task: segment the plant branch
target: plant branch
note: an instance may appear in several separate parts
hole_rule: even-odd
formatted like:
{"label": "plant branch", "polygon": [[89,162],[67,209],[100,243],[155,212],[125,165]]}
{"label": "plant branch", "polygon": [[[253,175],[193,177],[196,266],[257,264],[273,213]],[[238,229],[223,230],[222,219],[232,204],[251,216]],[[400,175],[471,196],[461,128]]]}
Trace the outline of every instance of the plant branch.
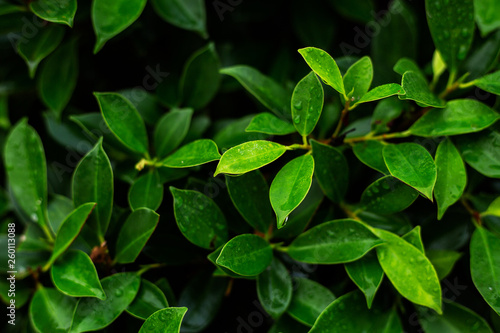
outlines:
{"label": "plant branch", "polygon": [[382,134],[377,136],[373,136],[369,134],[365,136],[361,137],[350,138],[346,138],[343,142],[351,144],[353,143],[366,141],[371,140],[376,140],[380,141],[385,140],[397,138],[404,138],[409,136],[412,134],[408,131],[403,131],[405,132],[398,132],[386,134]]}
{"label": "plant branch", "polygon": [[333,139],[337,138],[341,130],[342,126],[349,111],[349,108],[350,100],[347,100],[342,111],[340,118],[334,133],[333,133],[332,137]]}

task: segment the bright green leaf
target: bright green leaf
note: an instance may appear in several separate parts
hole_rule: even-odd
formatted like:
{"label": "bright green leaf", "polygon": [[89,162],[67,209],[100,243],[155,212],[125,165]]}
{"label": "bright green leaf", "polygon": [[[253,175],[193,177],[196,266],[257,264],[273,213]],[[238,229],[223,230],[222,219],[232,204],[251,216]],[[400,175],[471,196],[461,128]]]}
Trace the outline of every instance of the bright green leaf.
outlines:
{"label": "bright green leaf", "polygon": [[30,3],[29,6],[32,11],[39,17],[45,20],[50,22],[61,23],[66,24],[71,27],[73,26],[73,21],[77,8],[77,0],[59,0],[55,2],[48,0],[37,0]]}
{"label": "bright green leaf", "polygon": [[185,307],[171,307],[164,309],[160,310],[154,313],[149,317],[147,319],[141,327],[138,333],[152,332],[156,330],[160,330],[161,332],[176,333],[180,333],[181,324],[185,314],[189,310]]}
{"label": "bright green leaf", "polygon": [[415,201],[418,196],[418,192],[391,176],[386,176],[379,179],[367,187],[363,193],[361,199],[361,204],[369,211],[380,214],[392,214],[403,210],[410,206]]}
{"label": "bright green leaf", "polygon": [[274,135],[285,135],[297,132],[293,124],[286,120],[278,117],[268,112],[263,112],[265,113],[260,113],[253,117],[250,123],[245,130],[247,132],[256,132],[269,134]]}
{"label": "bright green leaf", "polygon": [[172,168],[186,168],[195,166],[218,160],[221,158],[216,144],[214,141],[207,139],[201,139],[189,143],[180,148],[161,162],[165,167]]}
{"label": "bright green leaf", "polygon": [[388,84],[382,85],[376,87],[372,89],[366,93],[358,100],[353,104],[355,105],[382,99],[395,95],[404,95],[406,94],[402,87],[399,84],[392,83]]}
{"label": "bright green leaf", "polygon": [[446,106],[446,102],[438,97],[430,91],[426,81],[418,74],[412,71],[408,71],[404,73],[402,80],[402,87],[405,93],[404,95],[399,95],[398,97],[403,100],[412,100],[418,103],[419,105],[427,107],[428,106],[436,108],[442,108]]}
{"label": "bright green leaf", "polygon": [[491,215],[495,216],[500,217],[500,197],[497,197],[496,199],[492,201],[485,212],[481,213],[482,216],[486,216]]}
{"label": "bright green leaf", "polygon": [[406,72],[411,71],[423,80],[418,80],[420,81],[424,81],[427,85],[427,79],[424,73],[423,72],[414,60],[407,58],[402,58],[397,61],[393,68],[394,71],[402,76],[403,76]]}
{"label": "bright green leaf", "polygon": [[257,277],[257,291],[259,300],[265,310],[274,318],[280,317],[287,309],[291,301],[292,295],[292,280],[289,273],[286,268],[277,258],[273,258],[270,266]]}
{"label": "bright green leaf", "polygon": [[292,117],[294,125],[298,132],[303,136],[309,135],[314,129],[320,117],[322,111],[324,100],[324,93],[322,85],[318,78],[314,72],[311,72],[298,82],[293,92],[291,103]]}
{"label": "bright green leaf", "polygon": [[347,98],[349,99],[351,104],[357,103],[368,91],[371,85],[373,78],[373,66],[370,57],[364,56],[350,67],[345,74],[343,78],[344,87]]}
{"label": "bright green leaf", "polygon": [[351,263],[345,264],[345,268],[347,273],[351,279],[358,287],[362,291],[365,296],[368,308],[371,308],[375,295],[381,284],[384,276],[384,272],[380,265],[376,256],[370,253],[365,256]]}
{"label": "bright green leaf", "polygon": [[487,75],[475,80],[475,85],[485,91],[498,95],[500,95],[500,70],[495,72]]}
{"label": "bright green leaf", "polygon": [[412,245],[420,251],[425,254],[425,250],[421,236],[421,226],[417,226],[411,230],[407,233],[404,235],[400,237],[407,242]]}
{"label": "bright green leaf", "polygon": [[312,47],[306,47],[308,48],[299,49],[298,51],[303,57],[306,62],[309,66],[325,83],[329,85],[341,94],[345,95],[344,83],[339,69],[337,64],[333,58],[326,52],[320,49]]}

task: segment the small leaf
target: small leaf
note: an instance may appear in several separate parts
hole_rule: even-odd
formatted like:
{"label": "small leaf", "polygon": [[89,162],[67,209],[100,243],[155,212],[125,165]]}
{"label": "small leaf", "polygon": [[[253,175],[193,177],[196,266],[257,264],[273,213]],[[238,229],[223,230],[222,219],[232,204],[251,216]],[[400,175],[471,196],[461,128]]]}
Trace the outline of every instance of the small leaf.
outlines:
{"label": "small leaf", "polygon": [[346,94],[344,87],[344,83],[339,69],[334,59],[326,52],[320,49],[312,47],[306,47],[308,48],[299,49],[298,51],[303,57],[306,62],[309,66],[325,83],[329,85],[342,95]]}
{"label": "small leaf", "polygon": [[414,60],[407,58],[402,58],[397,61],[393,68],[394,71],[402,76],[403,76],[406,72],[411,71],[415,74],[423,80],[418,80],[420,81],[424,80],[423,81],[427,84],[428,82],[426,76]]}
{"label": "small leaf", "polygon": [[371,168],[380,172],[386,175],[390,173],[387,167],[383,158],[383,149],[386,144],[385,144],[380,141],[376,140],[368,140],[363,142],[358,143],[353,146],[353,151],[357,158],[363,163]]}
{"label": "small leaf", "polygon": [[142,207],[148,208],[152,210],[157,210],[160,206],[163,199],[163,185],[160,180],[157,170],[153,170],[135,180],[130,189],[128,196],[129,203],[132,210],[136,210]]}
{"label": "small leaf", "polygon": [[288,216],[305,198],[311,186],[314,169],[314,158],[310,155],[304,155],[294,159],[288,163],[278,172],[271,185],[269,193],[270,201],[277,218],[277,223],[278,229],[282,227],[286,224],[286,220]]}
{"label": "small leaf", "polygon": [[435,268],[437,273],[440,280],[442,280],[447,277],[452,270],[455,264],[462,256],[462,254],[458,252],[450,250],[433,250],[431,249],[426,251],[426,255],[429,259]]}
{"label": "small leaf", "polygon": [[96,297],[102,300],[106,299],[106,295],[100,283],[96,269],[92,261],[88,255],[79,250],[70,250],[55,262],[51,269],[51,274],[52,280],[56,288],[63,293],[69,296],[76,297]]}
{"label": "small leaf", "polygon": [[296,132],[295,126],[288,121],[278,117],[268,112],[263,112],[265,113],[260,113],[253,117],[250,123],[245,130],[247,132],[256,132],[269,134],[274,135],[285,135],[290,134]]}
{"label": "small leaf", "polygon": [[146,320],[150,316],[157,311],[168,307],[168,303],[166,298],[163,292],[154,284],[142,278],[140,287],[138,292],[134,300],[128,307],[126,311],[132,315],[140,319]]}
{"label": "small leaf", "polygon": [[425,254],[425,251],[423,243],[421,236],[421,226],[417,226],[401,237],[403,239],[407,242],[412,245],[424,254]]}
{"label": "small leaf", "polygon": [[[371,129],[374,134],[386,133],[390,130],[395,119],[397,119],[403,112],[407,103],[404,102],[395,97],[391,97],[393,98],[388,98],[381,101],[376,106],[372,116],[372,122]],[[384,164],[384,169],[386,169],[384,163],[381,164]]]}
{"label": "small leaf", "polygon": [[475,85],[485,91],[498,95],[500,95],[500,86],[499,82],[500,78],[500,70],[495,72],[487,75],[475,80]]}
{"label": "small leaf", "polygon": [[352,262],[362,257],[373,248],[384,243],[361,223],[355,220],[349,219],[342,219],[333,221],[325,222],[299,235],[290,245],[287,252],[292,258],[298,261],[315,264],[334,264]]}
{"label": "small leaf", "polygon": [[482,216],[486,216],[490,215],[500,217],[500,197],[497,197],[496,199],[492,201],[485,212],[481,213]]}
{"label": "small leaf", "polygon": [[410,99],[420,104],[419,105],[427,107],[428,106],[436,108],[442,108],[446,106],[446,102],[438,97],[430,91],[426,81],[418,74],[412,71],[408,71],[404,73],[402,80],[402,87],[405,93],[406,94],[398,96],[402,100]]}
{"label": "small leaf", "polygon": [[76,299],[62,294],[54,288],[47,288],[41,287],[35,293],[31,302],[29,310],[29,316],[36,331],[41,332],[46,332],[63,333],[67,332],[71,325],[73,313],[76,305]]}
{"label": "small leaf", "polygon": [[176,333],[180,333],[181,324],[185,314],[189,310],[185,307],[171,307],[165,309],[159,310],[154,313],[149,317],[147,319],[141,327],[138,333],[154,332],[152,331],[158,330],[162,332]]}
{"label": "small leaf", "polygon": [[272,162],[285,153],[286,147],[277,143],[263,140],[257,140],[244,143],[229,149],[222,156],[217,167],[214,177],[220,173],[233,174],[241,174],[258,169],[263,166]]}
{"label": "small leaf", "polygon": [[214,141],[207,139],[201,139],[188,143],[180,148],[161,162],[165,167],[172,168],[187,168],[207,163],[221,159],[217,146]]}
{"label": "small leaf", "polygon": [[206,29],[206,14],[204,2],[200,0],[153,0],[152,4],[157,14],[167,22],[180,28],[197,32],[204,38],[208,37]]}
{"label": "small leaf", "polygon": [[116,250],[115,261],[119,263],[133,263],[140,253],[154,231],[159,221],[159,215],[153,211],[147,208],[139,208],[132,212],[129,216],[121,228],[116,244]]}
{"label": "small leaf", "polygon": [[360,99],[353,104],[354,105],[369,102],[386,98],[395,95],[405,95],[406,93],[400,85],[393,83],[389,83],[391,84],[386,84],[378,86],[365,93]]}
{"label": "small leaf", "polygon": [[166,156],[176,148],[184,140],[189,128],[193,111],[192,109],[173,109],[162,117],[155,128],[154,137],[154,144],[157,158],[162,158]]}
{"label": "small leaf", "polygon": [[481,33],[483,37],[500,27],[500,5],[497,1],[493,0],[474,0],[474,6],[475,20]]}
{"label": "small leaf", "polygon": [[94,92],[94,96],[96,97],[104,119],[107,125],[119,141],[133,151],[140,153],[147,153],[148,149],[148,138],[144,122],[137,110],[128,100],[118,93],[102,93]]}
{"label": "small leaf", "polygon": [[373,77],[373,66],[370,57],[364,56],[350,67],[345,74],[343,78],[344,88],[346,93],[347,99],[351,101],[351,104],[354,104],[360,100],[368,91],[371,85]]}
{"label": "small leaf", "polygon": [[59,0],[55,3],[49,0],[37,0],[29,4],[30,9],[39,17],[45,20],[50,22],[61,23],[66,24],[71,27],[73,26],[73,21],[77,8],[77,0]]}
{"label": "small leaf", "polygon": [[242,234],[233,238],[225,244],[219,256],[216,260],[217,264],[227,268],[240,275],[247,276],[253,276],[262,273],[271,263],[273,255],[271,247],[267,241],[257,235],[249,234]]}
{"label": "small leaf", "polygon": [[363,193],[361,199],[361,204],[369,211],[380,214],[393,214],[403,210],[410,206],[415,201],[418,196],[418,192],[391,176],[386,176],[379,179],[367,187]]}
{"label": "small leaf", "polygon": [[292,280],[289,273],[286,268],[277,258],[273,258],[270,266],[257,277],[257,291],[259,300],[265,310],[274,318],[279,318],[287,309],[291,301],[292,295]]}
{"label": "small leaf", "polygon": [[403,143],[395,145],[388,145],[383,148],[383,156],[387,167],[392,175],[420,192],[432,201],[432,195],[437,175],[437,171],[436,166],[432,157],[426,149],[420,145],[413,143]]}
{"label": "small leaf", "polygon": [[94,0],[92,4],[91,16],[94,29],[96,36],[96,41],[94,49],[94,54],[100,51],[106,42],[124,30],[137,20],[141,14],[146,4],[146,0]]}
{"label": "small leaf", "polygon": [[322,111],[324,100],[324,93],[322,85],[314,72],[311,72],[300,81],[299,81],[294,90],[291,101],[292,118],[295,127],[301,136],[307,136],[313,131],[320,117]]}
{"label": "small leaf", "polygon": [[174,199],[174,212],[176,221],[180,231],[192,243],[203,248],[212,249],[226,242],[228,235],[226,219],[219,208],[210,198],[199,192],[190,190],[180,190],[173,187],[169,187]]}
{"label": "small leaf", "polygon": [[365,295],[368,308],[371,308],[375,295],[381,284],[384,276],[384,273],[375,255],[370,253],[360,259],[344,265],[347,273],[351,279]]}
{"label": "small leaf", "polygon": [[446,65],[443,60],[438,50],[435,50],[432,60],[433,80],[433,82],[437,82],[437,81],[442,74],[443,74],[446,69]]}

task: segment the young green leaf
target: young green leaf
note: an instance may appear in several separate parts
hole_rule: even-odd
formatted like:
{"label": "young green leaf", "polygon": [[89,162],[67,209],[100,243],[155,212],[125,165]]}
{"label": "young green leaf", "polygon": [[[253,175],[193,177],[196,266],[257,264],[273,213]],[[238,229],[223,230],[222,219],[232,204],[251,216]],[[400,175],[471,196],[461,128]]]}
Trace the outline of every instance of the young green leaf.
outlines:
{"label": "young green leaf", "polygon": [[[347,95],[344,87],[344,83],[339,69],[334,59],[326,52],[320,49],[312,47],[306,47],[308,48],[299,49],[298,51],[303,57],[306,62],[309,66],[325,83],[329,85],[342,95]],[[348,93],[351,91],[346,92]]]}
{"label": "young green leaf", "polygon": [[485,91],[498,95],[500,95],[500,86],[499,82],[500,78],[500,70],[495,72],[487,75],[475,80],[475,85]]}
{"label": "young green leaf", "polygon": [[221,158],[217,145],[214,141],[207,139],[201,139],[189,143],[183,146],[163,160],[161,163],[166,167],[171,168],[187,168],[207,163],[218,160]]}
{"label": "young green leaf", "polygon": [[279,318],[287,309],[291,301],[292,295],[292,280],[289,273],[286,268],[277,258],[273,257],[271,264],[268,268],[257,277],[257,291],[259,300],[265,310],[274,318]]}
{"label": "young green leaf", "polygon": [[69,296],[76,297],[96,297],[102,300],[106,299],[106,295],[100,283],[96,269],[90,257],[85,253],[79,250],[70,250],[55,262],[51,269],[51,274],[52,280],[56,288],[63,293]]}
{"label": "young green leaf", "polygon": [[478,227],[473,233],[470,245],[470,266],[472,279],[477,289],[485,300],[496,313],[500,315],[500,281],[498,278],[500,275],[500,239],[489,231],[482,227]]}
{"label": "young green leaf", "polygon": [[115,261],[119,263],[133,263],[140,253],[154,231],[159,221],[159,215],[149,208],[139,208],[132,212],[129,216],[121,228],[116,244],[116,250]]}
{"label": "young green leaf", "polygon": [[214,177],[221,173],[232,174],[241,174],[258,169],[261,167],[274,161],[284,154],[287,149],[286,147],[280,144],[263,140],[257,140],[244,143],[229,149],[222,156],[215,172]]}
{"label": "young green leaf", "polygon": [[420,104],[419,105],[427,107],[428,106],[435,108],[442,108],[446,106],[446,102],[438,97],[430,91],[430,89],[425,80],[418,74],[412,71],[408,71],[404,73],[402,80],[402,88],[406,94],[397,96],[403,100],[412,100]]}
{"label": "young green leaf", "polygon": [[407,58],[402,58],[397,61],[393,68],[394,71],[402,76],[406,73],[406,72],[411,71],[423,80],[426,84],[427,86],[428,82],[426,76],[415,61],[411,59]]}
{"label": "young green leaf", "polygon": [[345,268],[347,273],[351,279],[358,287],[362,291],[365,296],[368,308],[371,308],[375,295],[381,284],[384,276],[384,272],[379,263],[377,258],[372,252],[353,262],[345,264]]}
{"label": "young green leaf", "polygon": [[460,154],[449,138],[439,144],[436,154],[435,159],[437,170],[437,179],[434,193],[438,208],[438,219],[440,220],[446,211],[448,207],[458,201],[462,195],[465,189],[467,181],[467,176],[465,166]]}
{"label": "young green leaf", "polygon": [[433,80],[432,79],[433,84],[437,83],[439,77],[443,74],[446,69],[446,65],[443,60],[439,51],[435,49],[432,60]]}
{"label": "young green leaf", "polygon": [[271,185],[269,193],[270,201],[277,218],[277,225],[278,229],[285,225],[289,214],[304,200],[312,184],[312,178],[314,171],[314,158],[310,155],[306,154],[296,158],[285,165],[278,173],[275,177]]}
{"label": "young green leaf", "polygon": [[71,325],[73,313],[76,305],[76,299],[62,294],[54,288],[47,288],[41,287],[35,293],[30,304],[29,311],[31,322],[37,332],[46,332],[63,333],[67,332]]}
{"label": "young green leaf", "polygon": [[291,103],[292,117],[294,125],[298,132],[303,136],[309,135],[314,129],[320,117],[322,111],[324,100],[324,93],[322,85],[318,78],[314,72],[311,72],[298,82],[293,92]]}
{"label": "young green leaf", "polygon": [[361,223],[355,220],[349,219],[342,219],[333,221],[325,222],[317,226],[312,228],[298,236],[290,245],[287,252],[293,259],[303,262],[317,264],[334,264],[352,262],[362,257],[373,248],[385,243],[376,236],[366,227]]}
{"label": "young green leaf", "polygon": [[435,268],[437,273],[440,280],[442,280],[447,277],[452,270],[456,262],[462,257],[462,253],[450,250],[431,250],[426,250],[426,255],[429,259]]}
{"label": "young green leaf", "polygon": [[390,173],[387,167],[383,158],[383,149],[386,144],[385,144],[380,141],[376,140],[368,140],[363,142],[358,143],[353,146],[353,151],[357,158],[363,163],[371,168],[380,172],[386,175]]}
{"label": "young green leaf", "polygon": [[498,154],[498,149],[497,142],[500,142],[500,128],[498,125],[493,128],[487,129],[479,133],[469,135],[459,136],[457,139],[457,146],[462,154],[463,160],[473,168],[485,176],[495,178],[500,178],[500,170],[497,165],[500,165],[500,154]]}
{"label": "young green leaf", "polygon": [[133,301],[140,287],[140,276],[135,273],[117,273],[101,280],[102,287],[107,297],[104,301],[96,298],[81,298],[78,303],[74,313],[71,328],[69,332],[73,333],[100,330],[113,322]]}
{"label": "young green leaf", "polygon": [[163,332],[179,333],[184,316],[188,310],[186,307],[171,307],[165,309],[159,310],[154,313],[149,317],[147,319],[141,327],[138,333],[143,333],[152,332],[156,330]]}
{"label": "young green leaf", "polygon": [[500,217],[500,197],[497,197],[496,199],[492,201],[485,212],[481,213],[482,216],[495,216]]}
{"label": "young green leaf", "polygon": [[128,307],[126,311],[132,315],[140,319],[146,320],[150,316],[157,311],[168,307],[168,303],[166,298],[164,294],[158,286],[142,278],[139,290],[134,300]]}
{"label": "young green leaf", "polygon": [[204,38],[208,37],[206,26],[206,14],[204,2],[201,0],[153,0],[152,4],[157,14],[167,22],[180,28],[197,32]]}
{"label": "young green leaf", "polygon": [[342,201],[347,190],[348,184],[348,175],[349,171],[347,162],[343,154],[336,148],[311,140],[312,152],[315,164],[315,176],[321,188],[327,197],[334,202],[338,203]]}
{"label": "young green leaf", "polygon": [[370,57],[364,56],[350,67],[344,75],[343,80],[344,87],[347,97],[351,104],[357,103],[368,91],[371,85],[373,78],[373,66]]}
{"label": "young green leaf", "polygon": [[359,100],[352,104],[353,106],[359,104],[373,101],[383,99],[395,95],[405,95],[406,93],[400,85],[395,83],[389,83],[391,84],[386,84],[378,86],[365,93]]}
{"label": "young green leaf", "polygon": [[263,112],[265,113],[260,113],[253,117],[250,123],[245,130],[247,132],[256,132],[269,134],[274,135],[285,135],[297,132],[293,124],[286,120],[278,117],[268,112]]}
{"label": "young green leaf", "polygon": [[500,5],[497,1],[493,0],[474,0],[474,6],[475,20],[481,33],[483,37],[500,27]]}
{"label": "young green leaf", "polygon": [[189,129],[193,112],[193,109],[174,109],[167,113],[159,120],[154,133],[154,144],[157,158],[162,158],[166,156],[181,144],[185,137]]}
{"label": "young green leaf", "polygon": [[413,143],[403,143],[395,145],[388,145],[383,148],[383,155],[386,165],[392,176],[398,179],[419,191],[426,197],[432,201],[432,195],[437,175],[437,171],[435,163],[432,157],[426,149],[420,145]]}
{"label": "young green leaf", "polygon": [[96,36],[96,42],[94,48],[94,54],[100,51],[106,42],[124,30],[139,18],[146,4],[146,0],[94,0],[92,4],[91,15],[93,25]]}
{"label": "young green leaf", "polygon": [[169,187],[174,199],[174,212],[176,221],[180,231],[192,243],[203,248],[212,249],[226,242],[228,235],[227,225],[225,217],[219,208],[210,198],[199,192],[190,190],[180,190],[173,187]]}
{"label": "young green leaf", "polygon": [[407,233],[404,235],[400,237],[412,245],[420,251],[425,254],[425,251],[423,243],[421,236],[421,226],[417,226],[411,230]]}
{"label": "young green leaf", "polygon": [[240,275],[247,276],[253,276],[262,273],[271,263],[273,255],[271,247],[267,241],[257,235],[249,234],[243,234],[233,238],[225,244],[219,256],[216,260],[217,264],[227,268]]}
{"label": "young green leaf", "polygon": [[418,192],[391,176],[386,176],[379,179],[367,187],[363,193],[361,199],[361,204],[369,211],[380,214],[392,214],[403,210],[410,206],[415,201],[418,196]]}
{"label": "young green leaf", "polygon": [[136,210],[142,207],[148,208],[152,210],[157,210],[159,207],[163,199],[163,185],[160,181],[159,173],[155,170],[149,172],[135,180],[130,189],[128,195],[128,199],[130,206],[132,210]]}
{"label": "young green leaf", "polygon": [[61,23],[66,24],[71,27],[73,26],[73,21],[77,8],[77,0],[59,0],[55,2],[48,0],[37,0],[29,4],[30,9],[34,13],[39,17],[47,21],[57,23]]}
{"label": "young green leaf", "polygon": [[143,120],[138,112],[131,102],[118,93],[102,93],[94,92],[94,96],[96,97],[104,119],[108,127],[120,142],[133,151],[145,154],[148,150],[148,138],[145,125]]}

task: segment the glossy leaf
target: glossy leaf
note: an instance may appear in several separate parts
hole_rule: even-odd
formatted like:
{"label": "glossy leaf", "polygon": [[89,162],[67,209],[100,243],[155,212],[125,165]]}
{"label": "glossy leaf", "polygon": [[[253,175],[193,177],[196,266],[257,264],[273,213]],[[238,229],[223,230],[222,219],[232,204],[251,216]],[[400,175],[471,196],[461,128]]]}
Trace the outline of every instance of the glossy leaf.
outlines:
{"label": "glossy leaf", "polygon": [[154,313],[149,317],[147,319],[141,327],[138,333],[154,332],[152,331],[159,330],[162,332],[166,332],[179,333],[184,316],[188,310],[186,307],[172,307],[160,310],[159,310]]}
{"label": "glossy leaf", "polygon": [[193,109],[173,109],[162,117],[159,121],[155,129],[154,136],[154,144],[157,158],[162,158],[166,156],[181,144],[187,133],[191,122],[191,118],[193,113]]}
{"label": "glossy leaf", "polygon": [[152,3],[158,15],[167,22],[180,28],[197,32],[205,38],[208,37],[206,29],[206,14],[204,2],[201,0],[173,0],[175,1],[167,0],[153,0]]}
{"label": "glossy leaf", "polygon": [[412,245],[420,251],[425,254],[425,251],[423,243],[421,236],[421,226],[417,226],[411,230],[407,233],[405,235],[401,236],[401,238]]}
{"label": "glossy leaf", "polygon": [[405,93],[404,95],[400,95],[399,98],[404,100],[408,99],[419,103],[419,105],[427,107],[428,106],[436,108],[442,108],[446,106],[446,102],[438,97],[430,91],[426,81],[418,74],[412,71],[409,71],[404,73],[402,80],[402,87]]}
{"label": "glossy leaf", "polygon": [[116,93],[99,93],[95,92],[94,94],[98,102],[103,117],[108,127],[120,142],[133,151],[140,153],[147,153],[148,149],[148,138],[144,122],[135,107],[125,98],[121,95]]}
{"label": "glossy leaf", "polygon": [[119,263],[133,263],[140,253],[154,231],[159,221],[159,215],[149,208],[139,208],[132,212],[129,216],[121,228],[116,244],[116,250],[115,261]]}
{"label": "glossy leaf", "polygon": [[175,218],[180,231],[192,243],[203,248],[212,249],[226,242],[228,235],[226,219],[219,208],[210,198],[199,192],[190,190],[180,190],[173,187],[169,187],[174,199],[174,208]]}
{"label": "glossy leaf", "polygon": [[45,20],[50,22],[61,23],[66,24],[71,27],[73,26],[73,21],[77,8],[77,0],[60,0],[55,3],[49,0],[37,0],[29,4],[30,9],[39,17]]}
{"label": "glossy leaf", "polygon": [[132,185],[128,194],[128,198],[130,206],[132,210],[136,210],[142,207],[148,208],[152,210],[157,210],[159,207],[163,199],[163,185],[161,184],[159,176],[157,171],[152,171],[138,178]]}
{"label": "glossy leaf", "polygon": [[312,47],[306,47],[308,48],[299,49],[298,51],[303,57],[306,62],[309,66],[325,83],[329,85],[341,94],[345,95],[344,83],[339,69],[337,64],[333,58],[326,52],[320,49]]}
{"label": "glossy leaf", "polygon": [[277,258],[273,258],[270,266],[257,277],[257,291],[259,300],[265,310],[274,318],[280,317],[287,309],[291,301],[292,295],[292,280],[289,273],[286,268]]}
{"label": "glossy leaf", "polygon": [[216,260],[217,264],[227,268],[240,275],[247,276],[257,275],[261,273],[271,264],[272,258],[272,249],[268,242],[259,236],[251,234],[243,234],[233,238],[225,244],[219,256]]}
{"label": "glossy leaf", "polygon": [[347,162],[343,154],[336,148],[311,140],[311,143],[315,165],[315,176],[321,188],[327,197],[334,202],[338,203],[342,201],[347,190],[348,184],[348,177],[349,171]]}
{"label": "glossy leaf", "polygon": [[432,195],[437,175],[437,169],[432,157],[425,148],[420,145],[413,143],[403,143],[395,145],[388,145],[383,148],[383,156],[387,167],[391,175],[417,190],[432,201]]}
{"label": "glossy leaf", "polygon": [[49,202],[48,209],[48,214],[49,220],[53,230],[57,234],[59,231],[60,227],[68,215],[72,213],[74,209],[73,201],[71,199],[64,196],[57,195]]}
{"label": "glossy leaf", "polygon": [[365,93],[361,98],[354,103],[354,105],[369,102],[386,98],[395,95],[405,95],[405,92],[399,84],[391,83],[390,84],[386,84],[378,86]]}
{"label": "glossy leaf", "polygon": [[31,321],[35,329],[39,332],[49,332],[60,333],[67,332],[71,325],[73,313],[76,305],[76,299],[62,294],[54,288],[45,288],[41,287],[35,293],[31,302],[29,310]]}
{"label": "glossy leaf", "polygon": [[361,197],[361,204],[369,211],[380,214],[392,214],[403,210],[410,206],[415,201],[418,196],[418,192],[390,175],[379,179],[366,188]]}
{"label": "glossy leaf", "polygon": [[368,56],[363,57],[351,66],[344,75],[343,79],[344,87],[346,94],[347,98],[351,101],[351,104],[354,104],[360,100],[368,91],[371,85],[373,77],[373,66],[371,60]]}
{"label": "glossy leaf", "polygon": [[220,254],[224,246],[225,245],[222,245],[219,247],[214,251],[207,255],[207,259],[215,265],[217,269],[216,270],[212,275],[215,276],[228,276],[232,278],[245,278],[254,279],[255,277],[256,276],[246,277],[237,274],[225,267],[218,265],[216,261]]}
{"label": "glossy leaf", "polygon": [[377,140],[366,140],[368,141],[358,143],[353,146],[353,151],[357,158],[363,163],[371,168],[376,170],[386,175],[390,173],[387,167],[383,158],[383,154],[382,152],[385,144]]}
{"label": "glossy leaf", "polygon": [[137,20],[141,14],[146,4],[146,0],[94,0],[92,4],[91,15],[93,26],[96,36],[96,42],[94,48],[94,54],[100,51],[106,42],[124,30]]}
{"label": "glossy leaf", "polygon": [[470,266],[472,279],[477,289],[485,300],[496,313],[500,315],[500,281],[498,278],[500,275],[500,239],[494,234],[482,227],[478,227],[473,233],[470,245]]}
{"label": "glossy leaf", "polygon": [[294,125],[288,121],[280,118],[268,112],[263,112],[265,113],[260,113],[253,117],[250,123],[245,130],[247,132],[256,132],[269,134],[274,135],[285,135],[290,134],[296,132]]}
{"label": "glossy leaf", "polygon": [[429,259],[435,268],[437,273],[440,280],[442,280],[447,277],[452,270],[455,264],[462,256],[462,254],[458,252],[450,250],[431,250],[426,250],[426,255]]}
{"label": "glossy leaf", "polygon": [[286,147],[280,144],[263,140],[257,140],[244,143],[229,149],[222,155],[214,175],[215,176],[221,173],[232,174],[241,174],[252,171],[272,162],[285,153]]}
{"label": "glossy leaf", "polygon": [[474,6],[475,20],[482,35],[484,36],[500,27],[500,5],[497,1],[493,0],[474,0]]}
{"label": "glossy leaf", "polygon": [[462,195],[465,189],[467,181],[467,176],[465,166],[459,152],[450,140],[447,139],[439,144],[436,154],[435,159],[437,170],[437,179],[435,187],[435,196],[438,208],[438,219],[441,219],[448,207],[458,201]]}
{"label": "glossy leaf", "polygon": [[221,158],[216,144],[214,141],[207,139],[201,139],[189,143],[183,146],[170,155],[161,162],[163,165],[169,168],[184,168],[196,166],[218,160]]}
{"label": "glossy leaf", "polygon": [[278,228],[283,227],[286,223],[287,217],[305,198],[312,184],[312,178],[314,171],[314,158],[310,155],[302,155],[289,162],[278,172],[273,181],[270,188],[269,194],[271,205],[276,214]]}
{"label": "glossy leaf", "polygon": [[154,284],[142,278],[139,290],[134,300],[128,307],[126,311],[136,317],[145,320],[158,310],[164,309],[168,307],[168,303],[166,298],[161,289]]}
{"label": "glossy leaf", "polygon": [[271,216],[272,213],[271,206],[269,199],[269,188],[267,183],[260,171],[256,170],[237,177],[226,177],[226,182],[229,194],[235,207],[247,222],[254,228],[264,233],[268,231],[272,217]]}
{"label": "glossy leaf", "polygon": [[99,330],[109,325],[132,303],[140,287],[140,276],[134,273],[117,273],[101,280],[102,287],[107,297],[104,301],[96,298],[81,298],[74,313],[70,332],[81,332]]}
{"label": "glossy leaf", "polygon": [[427,84],[428,82],[426,76],[415,61],[411,59],[407,58],[402,58],[397,61],[393,68],[394,71],[402,76],[407,72],[410,71],[417,75],[419,77]]}
{"label": "glossy leaf", "polygon": [[345,269],[351,280],[355,283],[365,296],[368,308],[371,308],[375,295],[382,282],[384,276],[384,272],[380,265],[376,256],[371,253],[351,263],[345,264]]}
{"label": "glossy leaf", "polygon": [[497,197],[496,199],[492,201],[485,212],[481,213],[482,216],[486,216],[490,215],[500,217],[500,197]]}
{"label": "glossy leaf", "polygon": [[500,71],[496,71],[496,72],[489,74],[478,79],[474,81],[476,86],[477,86],[483,90],[495,94],[500,95],[500,86],[499,82],[500,78]]}
{"label": "glossy leaf", "polygon": [[325,222],[317,226],[312,228],[298,236],[290,245],[287,252],[293,259],[303,262],[317,264],[334,264],[352,262],[362,257],[373,248],[384,243],[361,223],[355,220],[349,219],[342,219],[333,221]]}
{"label": "glossy leaf", "polygon": [[433,55],[432,62],[433,78],[433,82],[437,82],[437,81],[442,74],[443,74],[446,69],[446,65],[443,60],[439,51],[437,50],[436,50]]}
{"label": "glossy leaf", "polygon": [[298,132],[303,136],[309,135],[314,129],[320,117],[323,108],[324,98],[324,93],[322,85],[318,78],[314,72],[311,72],[298,82],[293,92],[291,102],[291,106],[293,123]]}
{"label": "glossy leaf", "polygon": [[79,250],[72,250],[67,252],[55,262],[51,269],[51,274],[52,280],[56,288],[63,293],[69,296],[76,297],[96,297],[101,300],[106,299],[106,295],[100,283],[96,269],[92,261],[88,255]]}

